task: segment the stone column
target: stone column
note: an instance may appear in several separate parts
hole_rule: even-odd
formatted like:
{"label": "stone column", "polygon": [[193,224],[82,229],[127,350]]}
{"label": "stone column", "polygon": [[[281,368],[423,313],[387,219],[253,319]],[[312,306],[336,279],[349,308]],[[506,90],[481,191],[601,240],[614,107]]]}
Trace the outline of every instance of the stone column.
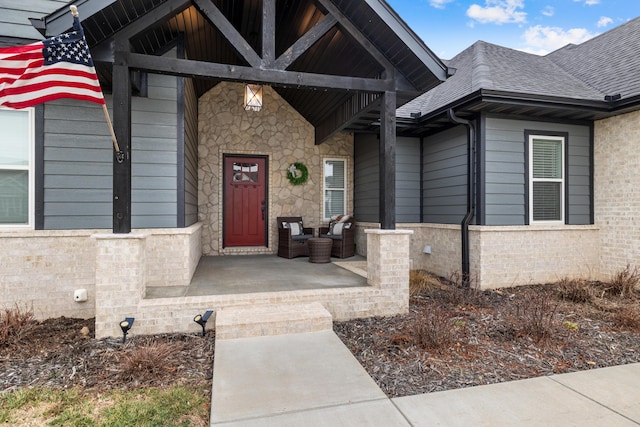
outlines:
{"label": "stone column", "polygon": [[396,230],[366,229],[367,241],[367,261],[368,283],[374,287],[386,291],[390,298],[394,298],[400,308],[400,312],[407,312],[409,304],[410,239],[413,230]]}
{"label": "stone column", "polygon": [[[126,317],[136,317],[136,313],[140,300],[144,297],[146,273],[146,244],[147,234],[130,233],[128,234],[98,234],[91,236],[96,242],[96,273],[95,288],[96,310],[95,333],[96,338],[102,338],[110,336],[116,337],[122,334],[118,324]],[[135,322],[133,327],[135,331]]]}

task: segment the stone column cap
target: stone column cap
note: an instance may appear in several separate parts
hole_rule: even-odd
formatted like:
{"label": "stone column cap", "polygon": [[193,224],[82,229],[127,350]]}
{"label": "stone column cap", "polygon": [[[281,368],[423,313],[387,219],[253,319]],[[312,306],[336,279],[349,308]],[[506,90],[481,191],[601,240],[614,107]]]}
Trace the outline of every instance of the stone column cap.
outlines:
{"label": "stone column cap", "polygon": [[123,234],[115,233],[98,233],[91,235],[91,238],[97,240],[117,240],[140,239],[145,239],[150,235],[147,233],[121,233]]}
{"label": "stone column cap", "polygon": [[410,235],[414,234],[414,230],[399,230],[371,229],[366,229],[363,231],[367,234],[391,235]]}

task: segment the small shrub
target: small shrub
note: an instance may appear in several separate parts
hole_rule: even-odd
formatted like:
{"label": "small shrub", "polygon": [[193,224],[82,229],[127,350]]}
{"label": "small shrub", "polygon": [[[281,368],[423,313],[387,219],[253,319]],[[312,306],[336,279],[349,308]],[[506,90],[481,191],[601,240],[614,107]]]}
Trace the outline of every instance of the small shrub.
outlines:
{"label": "small shrub", "polygon": [[16,305],[12,308],[6,308],[2,311],[0,311],[0,345],[7,345],[13,343],[18,342],[25,333],[32,327],[35,322],[33,311]]}
{"label": "small shrub", "polygon": [[452,320],[447,310],[436,307],[432,307],[416,322],[416,330],[414,334],[416,341],[416,345],[424,349],[439,350],[447,347],[454,343],[454,335],[452,325]]}
{"label": "small shrub", "polygon": [[544,341],[550,338],[556,326],[556,321],[555,317],[559,303],[555,302],[550,292],[542,291],[541,292],[523,300],[515,304],[515,313],[512,313],[513,328],[521,334],[529,337],[536,342]]}
{"label": "small shrub", "polygon": [[623,297],[631,297],[634,293],[640,282],[640,272],[636,266],[632,270],[629,264],[625,269],[615,274],[611,281],[607,285],[607,292],[613,295]]}
{"label": "small shrub", "polygon": [[122,375],[126,378],[157,377],[172,369],[169,358],[175,351],[172,345],[165,343],[153,343],[127,350],[121,355],[119,359]]}
{"label": "small shrub", "polygon": [[558,294],[561,299],[576,303],[589,303],[593,301],[595,295],[595,291],[589,282],[581,279],[574,279],[564,278],[557,283],[556,289]]}
{"label": "small shrub", "polygon": [[623,307],[613,313],[613,322],[615,326],[619,328],[632,330],[636,330],[640,329],[640,313],[637,308],[631,307]]}
{"label": "small shrub", "polygon": [[566,320],[566,321],[563,322],[563,326],[567,329],[571,331],[576,331],[579,329],[579,325],[577,323]]}
{"label": "small shrub", "polygon": [[409,292],[411,297],[422,294],[426,291],[433,290],[431,289],[442,287],[441,281],[434,275],[429,273],[422,270],[410,270],[409,288]]}

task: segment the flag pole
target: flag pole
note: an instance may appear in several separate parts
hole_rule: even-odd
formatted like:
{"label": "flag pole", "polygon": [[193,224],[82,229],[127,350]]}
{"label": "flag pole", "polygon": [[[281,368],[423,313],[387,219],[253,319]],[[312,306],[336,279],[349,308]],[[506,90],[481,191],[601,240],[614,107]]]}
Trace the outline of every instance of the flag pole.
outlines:
{"label": "flag pole", "polygon": [[[119,164],[124,161],[125,154],[120,150],[114,130],[107,107],[105,102],[102,105],[105,116],[110,132],[114,148],[116,152],[116,158]],[[77,6],[71,4],[70,9],[71,13],[74,18],[77,18],[79,15],[77,8]]]}

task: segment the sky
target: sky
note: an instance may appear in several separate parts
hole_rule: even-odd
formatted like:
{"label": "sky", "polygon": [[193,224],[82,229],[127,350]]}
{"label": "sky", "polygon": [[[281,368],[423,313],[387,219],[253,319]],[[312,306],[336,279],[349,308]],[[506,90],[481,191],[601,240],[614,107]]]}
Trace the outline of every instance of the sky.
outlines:
{"label": "sky", "polygon": [[544,55],[570,43],[578,44],[618,26],[640,15],[640,0],[386,0],[389,4],[438,57],[442,59],[450,59],[479,40],[535,54]]}

